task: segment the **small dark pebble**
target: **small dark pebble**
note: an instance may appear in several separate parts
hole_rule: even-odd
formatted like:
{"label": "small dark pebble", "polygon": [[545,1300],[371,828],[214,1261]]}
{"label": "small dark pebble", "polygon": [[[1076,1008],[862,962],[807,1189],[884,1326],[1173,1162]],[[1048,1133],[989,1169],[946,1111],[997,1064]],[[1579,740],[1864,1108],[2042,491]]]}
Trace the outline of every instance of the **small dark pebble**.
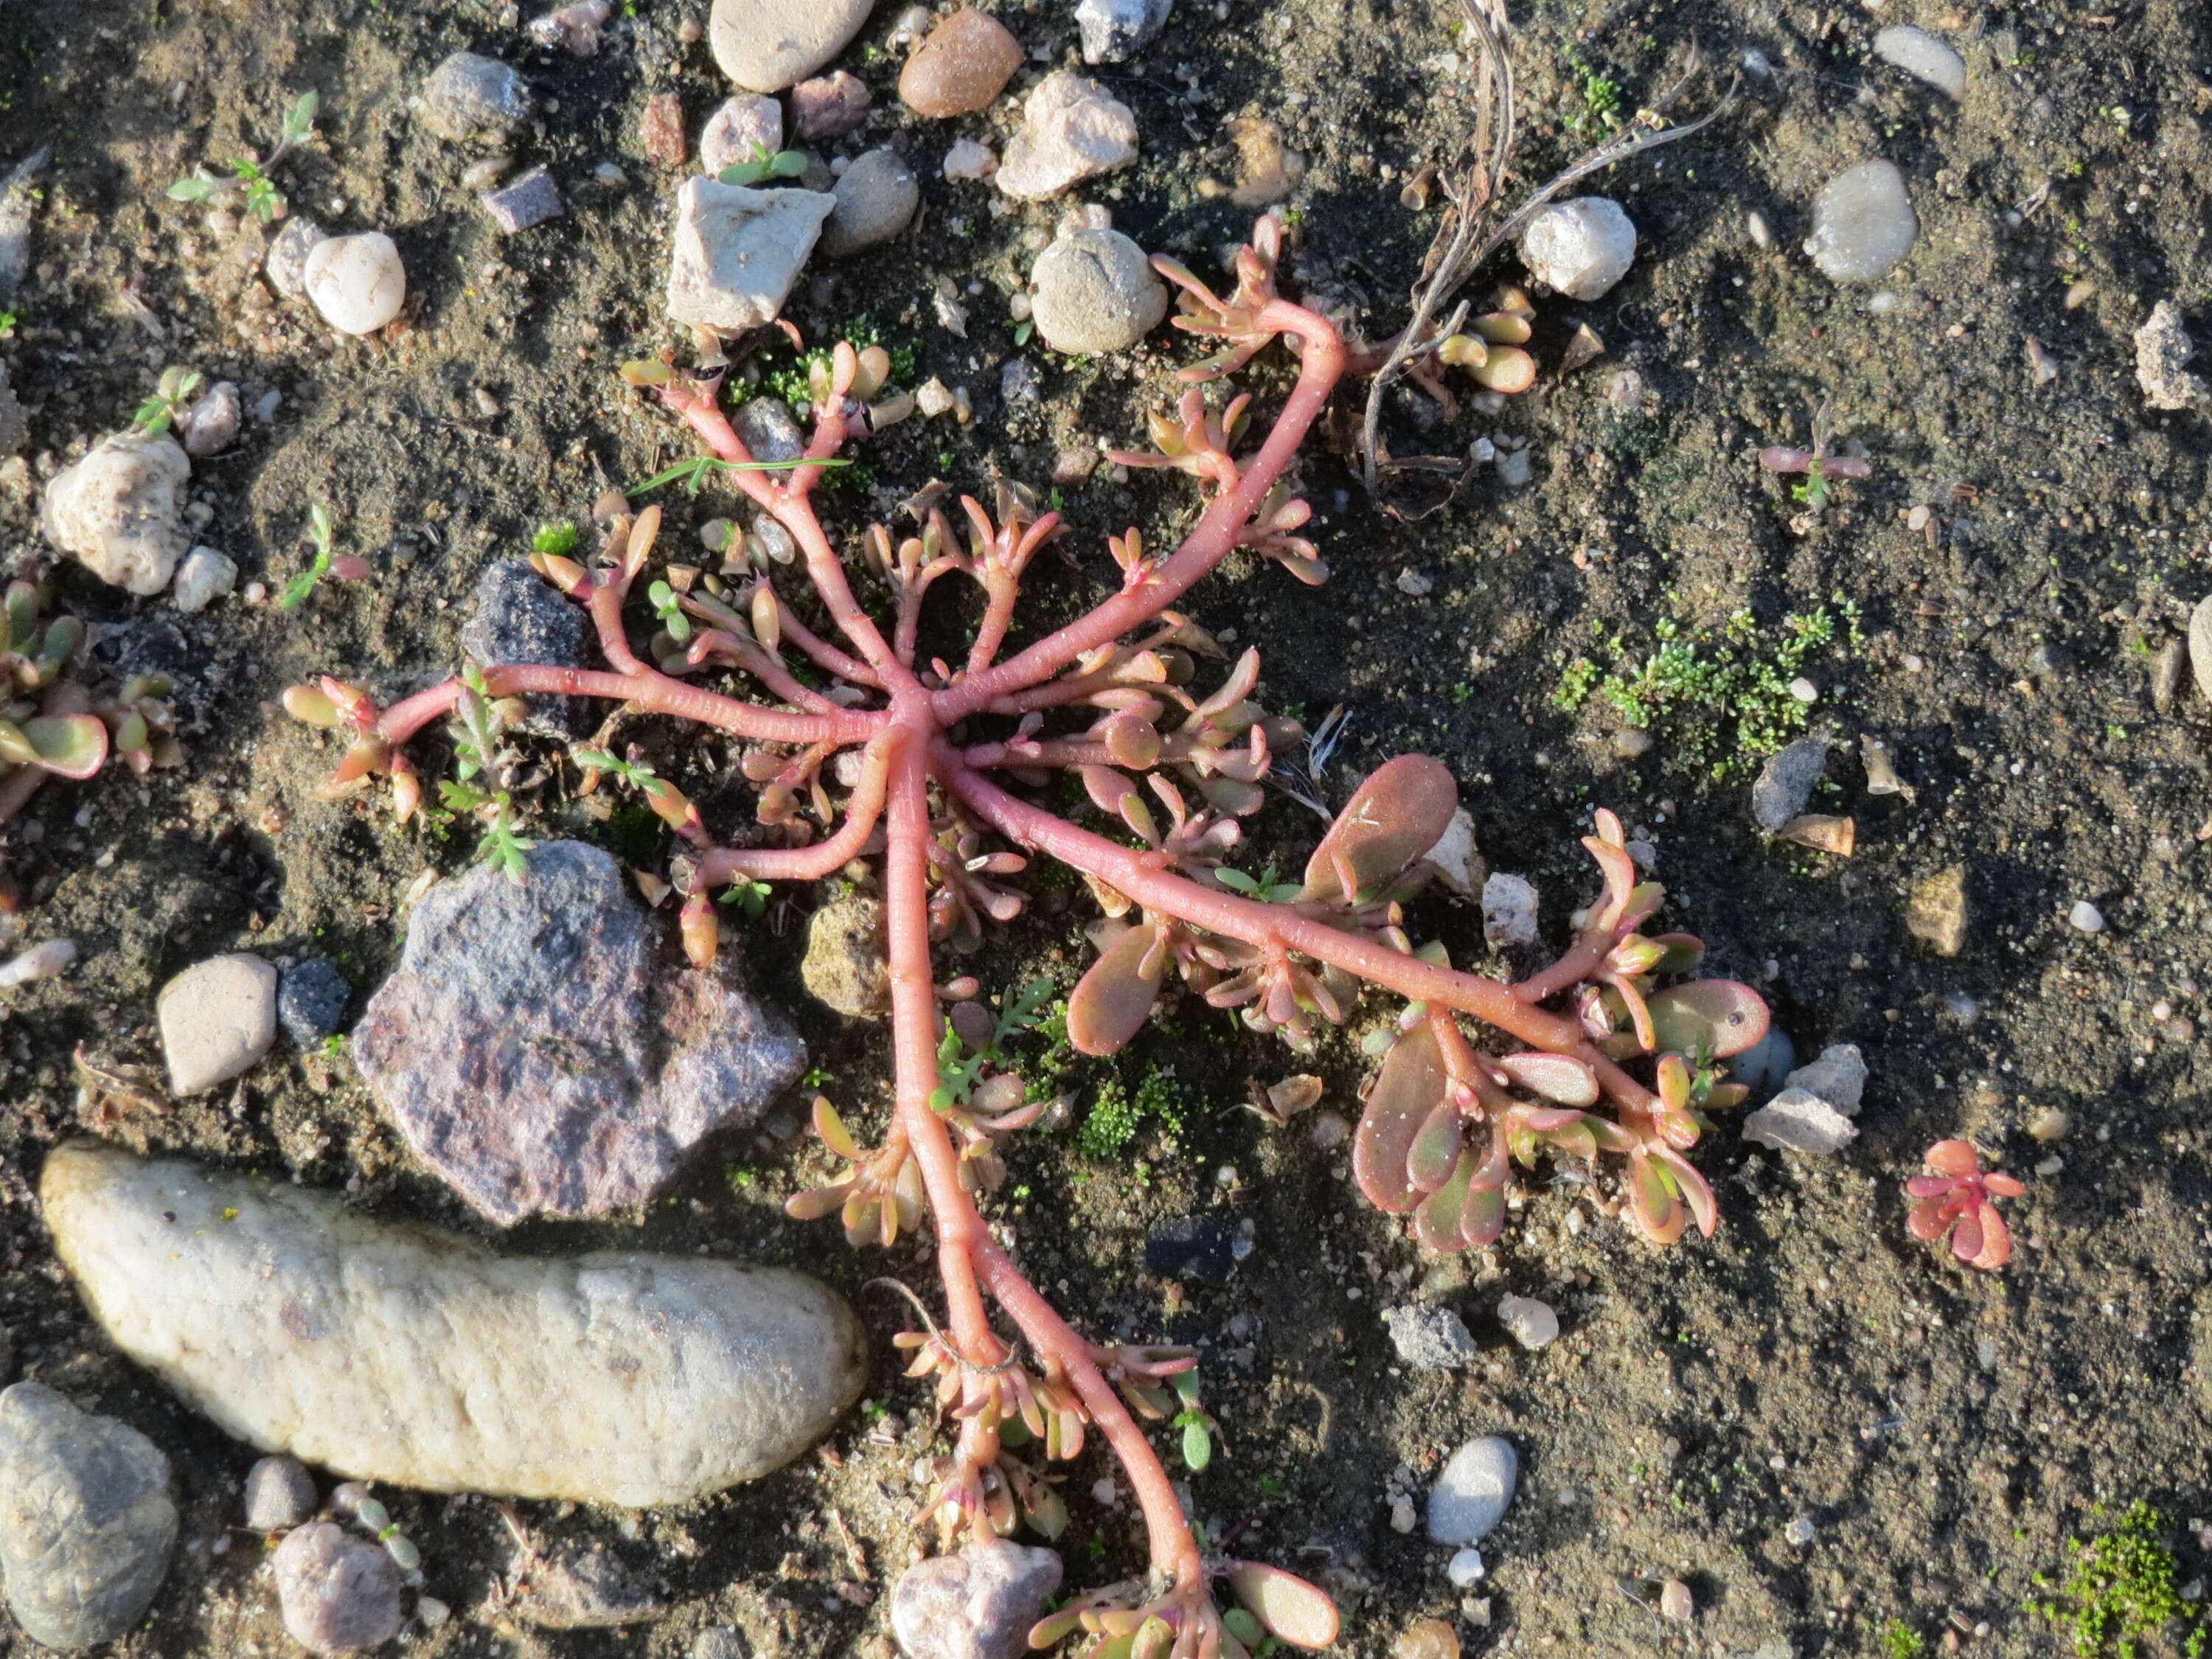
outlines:
{"label": "small dark pebble", "polygon": [[504,234],[514,234],[564,215],[566,209],[558,190],[547,170],[537,167],[499,191],[486,193],[479,199]]}
{"label": "small dark pebble", "polygon": [[313,1046],[339,1030],[352,993],[351,985],[332,963],[323,957],[310,957],[282,973],[278,994],[278,1016],[288,1035],[302,1048]]}
{"label": "small dark pebble", "polygon": [[1147,1270],[1164,1276],[1188,1278],[1215,1285],[1226,1285],[1233,1277],[1238,1260],[1237,1221],[1227,1216],[1212,1215],[1176,1219],[1160,1224],[1147,1233],[1144,1261]]}
{"label": "small dark pebble", "polygon": [[[477,583],[474,611],[460,635],[463,650],[483,665],[537,664],[570,667],[592,666],[586,656],[587,622],[583,611],[553,589],[524,559],[506,559],[488,565]],[[561,741],[585,737],[593,730],[598,720],[586,699],[566,696],[531,697],[522,729]]]}
{"label": "small dark pebble", "polygon": [[286,1455],[270,1455],[258,1460],[249,1471],[245,1484],[246,1525],[258,1532],[274,1532],[301,1525],[315,1512],[318,1494],[312,1475],[299,1462]]}

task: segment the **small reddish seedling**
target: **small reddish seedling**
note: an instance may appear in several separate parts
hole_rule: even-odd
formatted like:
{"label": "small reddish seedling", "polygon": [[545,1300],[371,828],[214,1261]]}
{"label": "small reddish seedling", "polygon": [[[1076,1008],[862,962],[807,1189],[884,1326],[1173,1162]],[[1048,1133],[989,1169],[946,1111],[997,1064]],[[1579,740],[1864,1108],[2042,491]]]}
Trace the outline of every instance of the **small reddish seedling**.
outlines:
{"label": "small reddish seedling", "polygon": [[2003,1267],[2011,1255],[2011,1235],[1991,1200],[1996,1196],[2019,1197],[2027,1194],[2024,1183],[2000,1171],[1982,1172],[1978,1152],[1969,1141],[1948,1139],[1931,1146],[1924,1158],[1934,1175],[1911,1178],[1906,1188],[1918,1201],[1909,1214],[1908,1228],[1916,1238],[1930,1242],[1949,1233],[1953,1254],[1972,1267],[1990,1272]]}
{"label": "small reddish seedling", "polygon": [[1810,451],[1785,446],[1771,446],[1760,450],[1758,459],[1762,469],[1779,474],[1804,474],[1807,482],[1790,487],[1791,496],[1817,514],[1825,507],[1831,493],[1831,479],[1863,481],[1871,477],[1871,465],[1863,459],[1832,453],[1832,430],[1829,423],[1830,403],[1824,399],[1813,418],[1813,447]]}

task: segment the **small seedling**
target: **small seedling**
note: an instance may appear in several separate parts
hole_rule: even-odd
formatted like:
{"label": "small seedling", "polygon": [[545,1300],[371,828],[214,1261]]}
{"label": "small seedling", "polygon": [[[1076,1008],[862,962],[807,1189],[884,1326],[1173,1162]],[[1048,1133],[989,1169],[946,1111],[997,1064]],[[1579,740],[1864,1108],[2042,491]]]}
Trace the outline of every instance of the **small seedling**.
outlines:
{"label": "small seedling", "polygon": [[717,176],[720,182],[726,185],[753,186],[766,182],[798,179],[806,172],[807,158],[802,152],[787,150],[771,152],[764,143],[754,142],[751,159],[724,168]]}
{"label": "small seedling", "polygon": [[459,695],[455,703],[454,780],[441,781],[440,795],[449,812],[474,814],[486,825],[476,856],[505,874],[509,880],[520,884],[527,877],[526,853],[538,843],[518,835],[514,805],[496,763],[497,724],[482,670],[472,663],[464,672]]}
{"label": "small seedling", "polygon": [[342,580],[355,581],[365,579],[372,570],[367,561],[356,556],[333,556],[334,526],[329,513],[318,502],[309,508],[309,534],[316,547],[311,565],[289,583],[277,600],[281,610],[292,611],[304,605],[326,574]]}
{"label": "small seedling", "polygon": [[1815,514],[1824,509],[1832,494],[1831,479],[1863,480],[1871,477],[1871,465],[1865,460],[1831,453],[1833,431],[1829,423],[1830,400],[1824,399],[1813,417],[1813,447],[1810,451],[1782,446],[1769,447],[1759,452],[1759,466],[1778,474],[1803,473],[1807,481],[1790,487],[1791,497]]}
{"label": "small seedling", "polygon": [[[258,162],[250,157],[233,158],[225,164],[242,190],[245,210],[268,223],[283,216],[288,204],[275,185],[272,172],[281,159],[310,138],[319,108],[319,94],[310,89],[295,101],[283,120],[278,143],[265,160]],[[228,187],[222,180],[196,175],[173,183],[166,192],[171,200],[207,202]]]}
{"label": "small seedling", "polygon": [[2143,1639],[2157,1635],[2179,1620],[2186,1632],[2173,1645],[2187,1659],[2202,1659],[2208,1644],[2203,1603],[2182,1600],[2179,1558],[2163,1537],[2170,1518],[2139,1499],[2128,1508],[2113,1530],[2092,1540],[2069,1540],[2077,1559],[2059,1599],[2029,1603],[2029,1608],[2063,1627],[2078,1659],[2094,1659],[2110,1651],[2120,1659],[2136,1659]]}
{"label": "small seedling", "polygon": [[553,556],[570,555],[578,545],[580,538],[578,529],[572,521],[564,520],[539,526],[532,536],[533,551]]}
{"label": "small seedling", "polygon": [[139,435],[149,439],[164,436],[180,416],[204,380],[198,372],[172,366],[163,370],[155,392],[140,406],[131,422],[131,430]]}
{"label": "small seedling", "polygon": [[2004,1266],[2011,1253],[2010,1233],[1991,1200],[1996,1196],[2021,1197],[2028,1190],[2017,1178],[1996,1171],[1981,1171],[1978,1150],[1968,1141],[1948,1139],[1931,1146],[1924,1156],[1933,1175],[1909,1180],[1906,1189],[1917,1200],[1907,1220],[1911,1235],[1925,1243],[1949,1234],[1953,1254],[1972,1267],[1992,1272]]}
{"label": "small seedling", "polygon": [[842,467],[854,464],[848,459],[825,458],[820,460],[759,461],[735,462],[701,454],[678,463],[629,488],[625,493],[633,499],[670,483],[682,483],[689,495],[696,495],[712,471],[781,471],[805,466]]}
{"label": "small seedling", "polygon": [[757,879],[731,884],[719,896],[720,902],[734,906],[748,921],[757,921],[763,915],[773,890],[769,883]]}

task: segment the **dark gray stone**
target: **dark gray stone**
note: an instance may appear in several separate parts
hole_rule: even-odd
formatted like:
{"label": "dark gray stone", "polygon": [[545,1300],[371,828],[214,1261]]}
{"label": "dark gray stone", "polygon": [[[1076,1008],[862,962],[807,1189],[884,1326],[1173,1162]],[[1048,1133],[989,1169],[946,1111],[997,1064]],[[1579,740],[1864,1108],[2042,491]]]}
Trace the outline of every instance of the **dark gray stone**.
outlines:
{"label": "dark gray stone", "polygon": [[1054,1552],[998,1539],[971,1544],[956,1554],[921,1561],[902,1574],[892,1592],[890,1620],[900,1649],[908,1659],[1014,1659],[1028,1651],[1028,1632],[1043,1614],[1063,1576],[1061,1561]]}
{"label": "dark gray stone", "polygon": [[352,986],[333,963],[322,957],[311,957],[282,971],[278,992],[278,1018],[288,1035],[302,1048],[312,1046],[338,1031],[352,994]]}
{"label": "dark gray stone", "polygon": [[322,1522],[296,1528],[276,1547],[273,1563],[283,1620],[288,1633],[313,1652],[329,1656],[377,1646],[397,1635],[404,1621],[402,1573],[384,1547],[349,1533],[336,1522]]}
{"label": "dark gray stone", "polygon": [[1759,830],[1772,835],[1808,810],[1812,793],[1824,769],[1829,745],[1825,738],[1810,737],[1798,739],[1765,761],[1752,788],[1752,813]]}
{"label": "dark gray stone", "polygon": [[[593,666],[589,656],[590,623],[580,607],[562,596],[523,559],[506,559],[488,566],[477,580],[473,613],[461,632],[460,644],[469,657],[483,666],[529,663],[579,668]],[[567,696],[531,697],[522,729],[562,741],[585,737],[596,728],[597,720],[591,699]]]}
{"label": "dark gray stone", "polygon": [[498,191],[485,193],[479,199],[505,234],[514,234],[565,215],[565,204],[550,173],[543,167],[532,168]]}
{"label": "dark gray stone", "polygon": [[23,1630],[45,1646],[68,1650],[111,1641],[126,1632],[148,1609],[167,1571],[178,1524],[167,1459],[144,1435],[117,1421],[82,1411],[57,1392],[36,1383],[21,1382],[0,1393],[0,1573],[9,1605]]}
{"label": "dark gray stone", "polygon": [[526,1623],[548,1629],[605,1629],[647,1622],[663,1617],[669,1609],[645,1583],[604,1549],[580,1547],[557,1549],[523,1561],[524,1591],[512,1604],[515,1615]]}
{"label": "dark gray stone", "polygon": [[246,1525],[257,1531],[273,1532],[301,1525],[314,1513],[319,1503],[314,1480],[303,1465],[290,1456],[271,1455],[258,1459],[249,1471],[245,1485]]}
{"label": "dark gray stone", "polygon": [[752,398],[735,410],[732,419],[734,429],[754,459],[781,462],[796,459],[805,452],[805,437],[797,420],[781,399],[763,394]]}
{"label": "dark gray stone", "polygon": [[462,52],[449,56],[433,72],[422,92],[422,112],[427,121],[440,135],[459,143],[477,137],[501,136],[527,122],[533,112],[533,100],[520,75],[510,65],[475,53]]}
{"label": "dark gray stone", "polygon": [[1173,0],[1079,0],[1076,11],[1085,62],[1094,64],[1123,62],[1149,43],[1162,30],[1172,10]]}
{"label": "dark gray stone", "polygon": [[701,1137],[719,1127],[750,1124],[805,1065],[805,1048],[785,1019],[723,975],[678,966],[661,931],[628,896],[616,860],[598,848],[552,841],[528,854],[528,878],[518,884],[487,866],[432,889],[413,910],[400,969],[377,991],[351,1036],[355,1062],[416,1155],[487,1218],[503,1224],[538,1214],[594,1215],[647,1200]]}
{"label": "dark gray stone", "polygon": [[1146,1236],[1144,1261],[1148,1270],[1163,1276],[1191,1278],[1215,1285],[1226,1285],[1233,1277],[1238,1260],[1237,1221],[1228,1216],[1217,1214],[1174,1219],[1156,1225]]}
{"label": "dark gray stone", "polygon": [[1399,1358],[1416,1370],[1438,1370],[1461,1368],[1479,1358],[1480,1351],[1460,1315],[1447,1308],[1413,1304],[1386,1310],[1382,1316]]}

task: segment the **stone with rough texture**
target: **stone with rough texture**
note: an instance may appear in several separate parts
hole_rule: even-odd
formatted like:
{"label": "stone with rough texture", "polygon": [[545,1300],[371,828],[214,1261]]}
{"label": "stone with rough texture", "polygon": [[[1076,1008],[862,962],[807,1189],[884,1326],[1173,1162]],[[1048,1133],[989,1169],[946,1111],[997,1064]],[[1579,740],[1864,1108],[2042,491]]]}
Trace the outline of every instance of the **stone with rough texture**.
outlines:
{"label": "stone with rough texture", "polygon": [[1539,937],[1539,896],[1533,884],[1523,877],[1498,872],[1489,876],[1482,888],[1483,927],[1486,943],[1493,949],[1533,945]]}
{"label": "stone with rough texture", "polygon": [[1520,240],[1521,257],[1534,281],[1569,298],[1585,302],[1598,299],[1617,284],[1632,265],[1638,240],[1635,225],[1618,203],[1603,197],[1587,197],[1552,203],[1538,211],[1522,230]]}
{"label": "stone with rough texture", "polygon": [[237,386],[228,380],[217,382],[199,397],[180,424],[181,443],[188,456],[199,459],[218,454],[235,443],[242,420],[241,401]]}
{"label": "stone with rough texture", "polygon": [[820,245],[826,256],[842,258],[889,240],[908,228],[921,203],[920,187],[911,170],[896,151],[886,148],[872,150],[857,158],[836,183],[832,192],[836,204],[822,231]]}
{"label": "stone with rough texture", "polygon": [[392,321],[404,307],[406,293],[405,271],[395,242],[380,231],[331,238],[315,244],[307,255],[302,266],[303,292],[328,324],[341,332],[356,337],[373,333]]}
{"label": "stone with rough texture", "polygon": [[1031,315],[1042,338],[1053,349],[1073,355],[1096,355],[1127,349],[1160,324],[1167,311],[1168,295],[1139,244],[1116,230],[1079,229],[1058,238],[1038,256],[1030,276]]}
{"label": "stone with rough texture", "polygon": [[1817,1156],[1831,1155],[1855,1139],[1858,1132],[1850,1120],[1859,1112],[1868,1069],[1856,1044],[1838,1044],[1826,1048],[1817,1060],[1789,1073],[1782,1090],[1765,1107],[1744,1118],[1741,1133],[1745,1138],[1779,1151],[1794,1151]]}
{"label": "stone with rough texture", "polygon": [[678,167],[685,161],[688,147],[682,101],[678,94],[672,92],[653,94],[647,101],[641,116],[640,129],[641,145],[650,161],[666,167]]}
{"label": "stone with rough texture", "polygon": [[179,974],[161,988],[155,1008],[173,1091],[179,1097],[197,1094],[242,1074],[257,1062],[273,1043],[276,1027],[277,970],[258,956],[240,951],[211,957]]}
{"label": "stone with rough texture", "polygon": [[784,125],[781,101],[775,97],[741,93],[726,100],[711,116],[701,134],[698,154],[702,172],[715,175],[728,167],[757,161],[757,147],[773,154],[782,149]]}
{"label": "stone with rough texture", "polygon": [[1966,83],[1966,63],[1953,46],[1925,31],[1909,25],[1895,25],[1879,31],[1874,38],[1874,52],[1885,61],[1927,84],[1937,88],[1955,100],[1964,99]]}
{"label": "stone with rough texture", "polygon": [[781,462],[798,459],[805,450],[805,435],[788,406],[780,398],[766,393],[752,398],[732,412],[731,418],[732,428],[753,459]]}
{"label": "stone with rough texture", "polygon": [[2135,333],[2137,379],[2150,409],[2166,410],[2187,410],[2203,405],[2208,398],[2204,380],[2187,368],[2195,349],[2179,311],[2170,301],[2160,301],[2149,318]]}
{"label": "stone with rough texture", "polygon": [[301,1525],[314,1513],[319,1501],[313,1477],[299,1461],[282,1455],[259,1458],[249,1471],[245,1485],[245,1523],[249,1528],[266,1534]]}
{"label": "stone with rough texture", "polygon": [[1127,166],[1137,159],[1139,131],[1129,107],[1109,96],[1096,81],[1066,71],[1054,71],[1034,87],[1024,103],[1022,125],[1006,146],[994,180],[1003,192],[1016,198],[1034,200],[1051,198],[1083,179]]}
{"label": "stone with rough texture", "polygon": [[1499,1324],[1522,1347],[1533,1350],[1543,1348],[1558,1339],[1560,1328],[1557,1313],[1542,1300],[1509,1294],[1501,1297],[1496,1312]]}
{"label": "stone with rough texture", "polygon": [[886,954],[884,913],[879,900],[854,893],[818,908],[810,919],[800,975],[808,992],[839,1012],[851,1018],[877,1018],[889,1011],[891,985]]}
{"label": "stone with rough texture", "polygon": [[179,1523],[167,1457],[146,1436],[118,1421],[81,1410],[58,1392],[34,1382],[20,1382],[0,1393],[0,1580],[15,1620],[33,1639],[49,1648],[72,1649],[111,1641],[124,1635],[149,1607],[167,1570]]}
{"label": "stone with rough texture", "polygon": [[667,309],[673,320],[724,334],[737,334],[775,320],[796,276],[812,251],[823,225],[836,204],[828,192],[793,189],[757,190],[695,176],[685,179],[678,191],[678,216],[670,270]]}
{"label": "stone with rough texture", "polygon": [[308,957],[282,971],[278,994],[278,1017],[287,1034],[302,1048],[312,1046],[339,1030],[353,993],[350,982],[329,959],[321,957]]}
{"label": "stone with rough texture", "polygon": [[1518,1460],[1513,1446],[1499,1437],[1486,1437],[1466,1443],[1455,1451],[1438,1477],[1428,1499],[1427,1529],[1432,1542],[1455,1546],[1474,1545],[1496,1527],[1509,1508],[1517,1484]]}
{"label": "stone with rough texture", "polygon": [[[581,608],[562,597],[522,558],[499,560],[484,568],[477,582],[471,615],[461,631],[460,644],[465,655],[483,666],[525,664],[581,668],[595,665],[586,645],[590,625]],[[599,721],[590,698],[556,695],[528,697],[523,729],[562,740],[587,736]]]}
{"label": "stone with rough texture", "polygon": [[714,0],[708,23],[710,49],[717,64],[740,88],[757,93],[778,93],[809,76],[835,58],[860,30],[872,9],[872,0]]}
{"label": "stone with rough texture", "polygon": [[1753,820],[1761,830],[1772,835],[1808,810],[1813,791],[1823,774],[1830,745],[1825,738],[1809,737],[1797,739],[1765,760],[1752,787],[1751,804]]}
{"label": "stone with rough texture", "polygon": [[716,971],[665,964],[660,932],[627,893],[619,866],[605,851],[575,842],[547,842],[527,854],[528,877],[517,883],[486,864],[431,889],[410,915],[400,968],[372,997],[349,1041],[354,1062],[416,1156],[488,1218],[504,1225],[532,1215],[595,1215],[647,1201],[709,1131],[750,1123],[804,1066],[805,1048],[784,1018]]}
{"label": "stone with rough texture", "polygon": [[2209,702],[2212,702],[2212,596],[2208,596],[2196,605],[2191,613],[2188,631],[2188,651],[2193,676],[2201,695]]}
{"label": "stone with rough texture", "polygon": [[504,234],[514,234],[563,216],[567,210],[557,186],[547,169],[541,167],[532,168],[501,188],[484,193],[479,200]]}
{"label": "stone with rough texture", "polygon": [[313,1654],[344,1654],[378,1645],[397,1635],[404,1621],[401,1572],[384,1548],[329,1521],[296,1527],[273,1553],[272,1562],[283,1622],[289,1634]]}
{"label": "stone with rough texture", "polygon": [[204,545],[194,547],[176,571],[172,588],[172,600],[179,612],[188,615],[198,614],[216,599],[234,591],[238,573],[236,562],[216,550]]}
{"label": "stone with rough texture", "polygon": [[1464,1367],[1480,1358],[1480,1351],[1460,1316],[1450,1309],[1418,1304],[1386,1309],[1382,1316],[1398,1358],[1415,1370],[1443,1370]]}
{"label": "stone with rough texture", "polygon": [[957,140],[949,147],[941,167],[942,174],[949,182],[979,182],[988,179],[997,169],[998,159],[988,145],[970,138],[963,137]]}
{"label": "stone with rough texture", "polygon": [[1873,160],[1849,168],[1830,179],[1815,200],[1813,234],[1807,248],[1815,265],[1833,282],[1869,282],[1881,277],[1901,262],[1911,251],[1919,229],[1900,171],[1887,160]]}
{"label": "stone with rough texture", "polygon": [[645,1508],[686,1503],[776,1468],[806,1449],[859,1395],[867,1378],[864,1330],[836,1293],[803,1274],[704,1258],[612,1250],[572,1256],[502,1257],[459,1234],[368,1217],[335,1194],[76,1141],[49,1153],[40,1186],[45,1219],[95,1320],[121,1350],[237,1439],[349,1476],[432,1492],[471,1492]]}
{"label": "stone with rough texture", "polygon": [[1094,64],[1118,63],[1127,60],[1157,36],[1170,15],[1175,0],[1079,0],[1076,15],[1085,62]]}
{"label": "stone with rough texture", "polygon": [[142,597],[159,592],[167,586],[190,540],[179,516],[191,467],[183,450],[171,438],[120,434],[100,440],[82,459],[56,474],[45,489],[40,520],[46,538],[100,579]]}
{"label": "stone with rough texture", "polygon": [[903,66],[898,82],[898,97],[917,113],[929,118],[947,118],[988,108],[1021,66],[1026,57],[1018,42],[998,20],[972,7],[956,11],[939,22]]}
{"label": "stone with rough texture", "polygon": [[1466,807],[1456,808],[1442,835],[1424,855],[1446,889],[1460,897],[1474,897],[1486,885],[1486,866],[1478,848],[1472,815]]}
{"label": "stone with rough texture", "polygon": [[296,214],[289,216],[271,243],[264,264],[271,286],[284,298],[297,298],[304,292],[306,261],[316,246],[330,239],[328,233],[313,220]]}
{"label": "stone with rough texture", "polygon": [[1963,948],[1968,923],[1969,908],[1964,866],[1954,864],[1916,884],[1909,894],[1904,921],[1908,934],[1929,946],[1938,957],[1956,957]]}
{"label": "stone with rough texture", "polygon": [[423,119],[441,136],[457,142],[506,135],[528,123],[533,112],[532,96],[519,72],[507,64],[471,52],[456,52],[441,62],[428,77],[421,99]]}
{"label": "stone with rough texture", "polygon": [[1062,1563],[1054,1552],[997,1539],[970,1544],[956,1554],[934,1558],[908,1568],[892,1590],[890,1623],[905,1659],[1014,1659],[1028,1651],[1027,1633],[1046,1611],[1062,1579]]}
{"label": "stone with rough texture", "polygon": [[827,76],[802,82],[790,90],[793,129],[799,138],[808,141],[833,140],[846,136],[863,124],[872,100],[866,86],[848,72],[840,70]]}

